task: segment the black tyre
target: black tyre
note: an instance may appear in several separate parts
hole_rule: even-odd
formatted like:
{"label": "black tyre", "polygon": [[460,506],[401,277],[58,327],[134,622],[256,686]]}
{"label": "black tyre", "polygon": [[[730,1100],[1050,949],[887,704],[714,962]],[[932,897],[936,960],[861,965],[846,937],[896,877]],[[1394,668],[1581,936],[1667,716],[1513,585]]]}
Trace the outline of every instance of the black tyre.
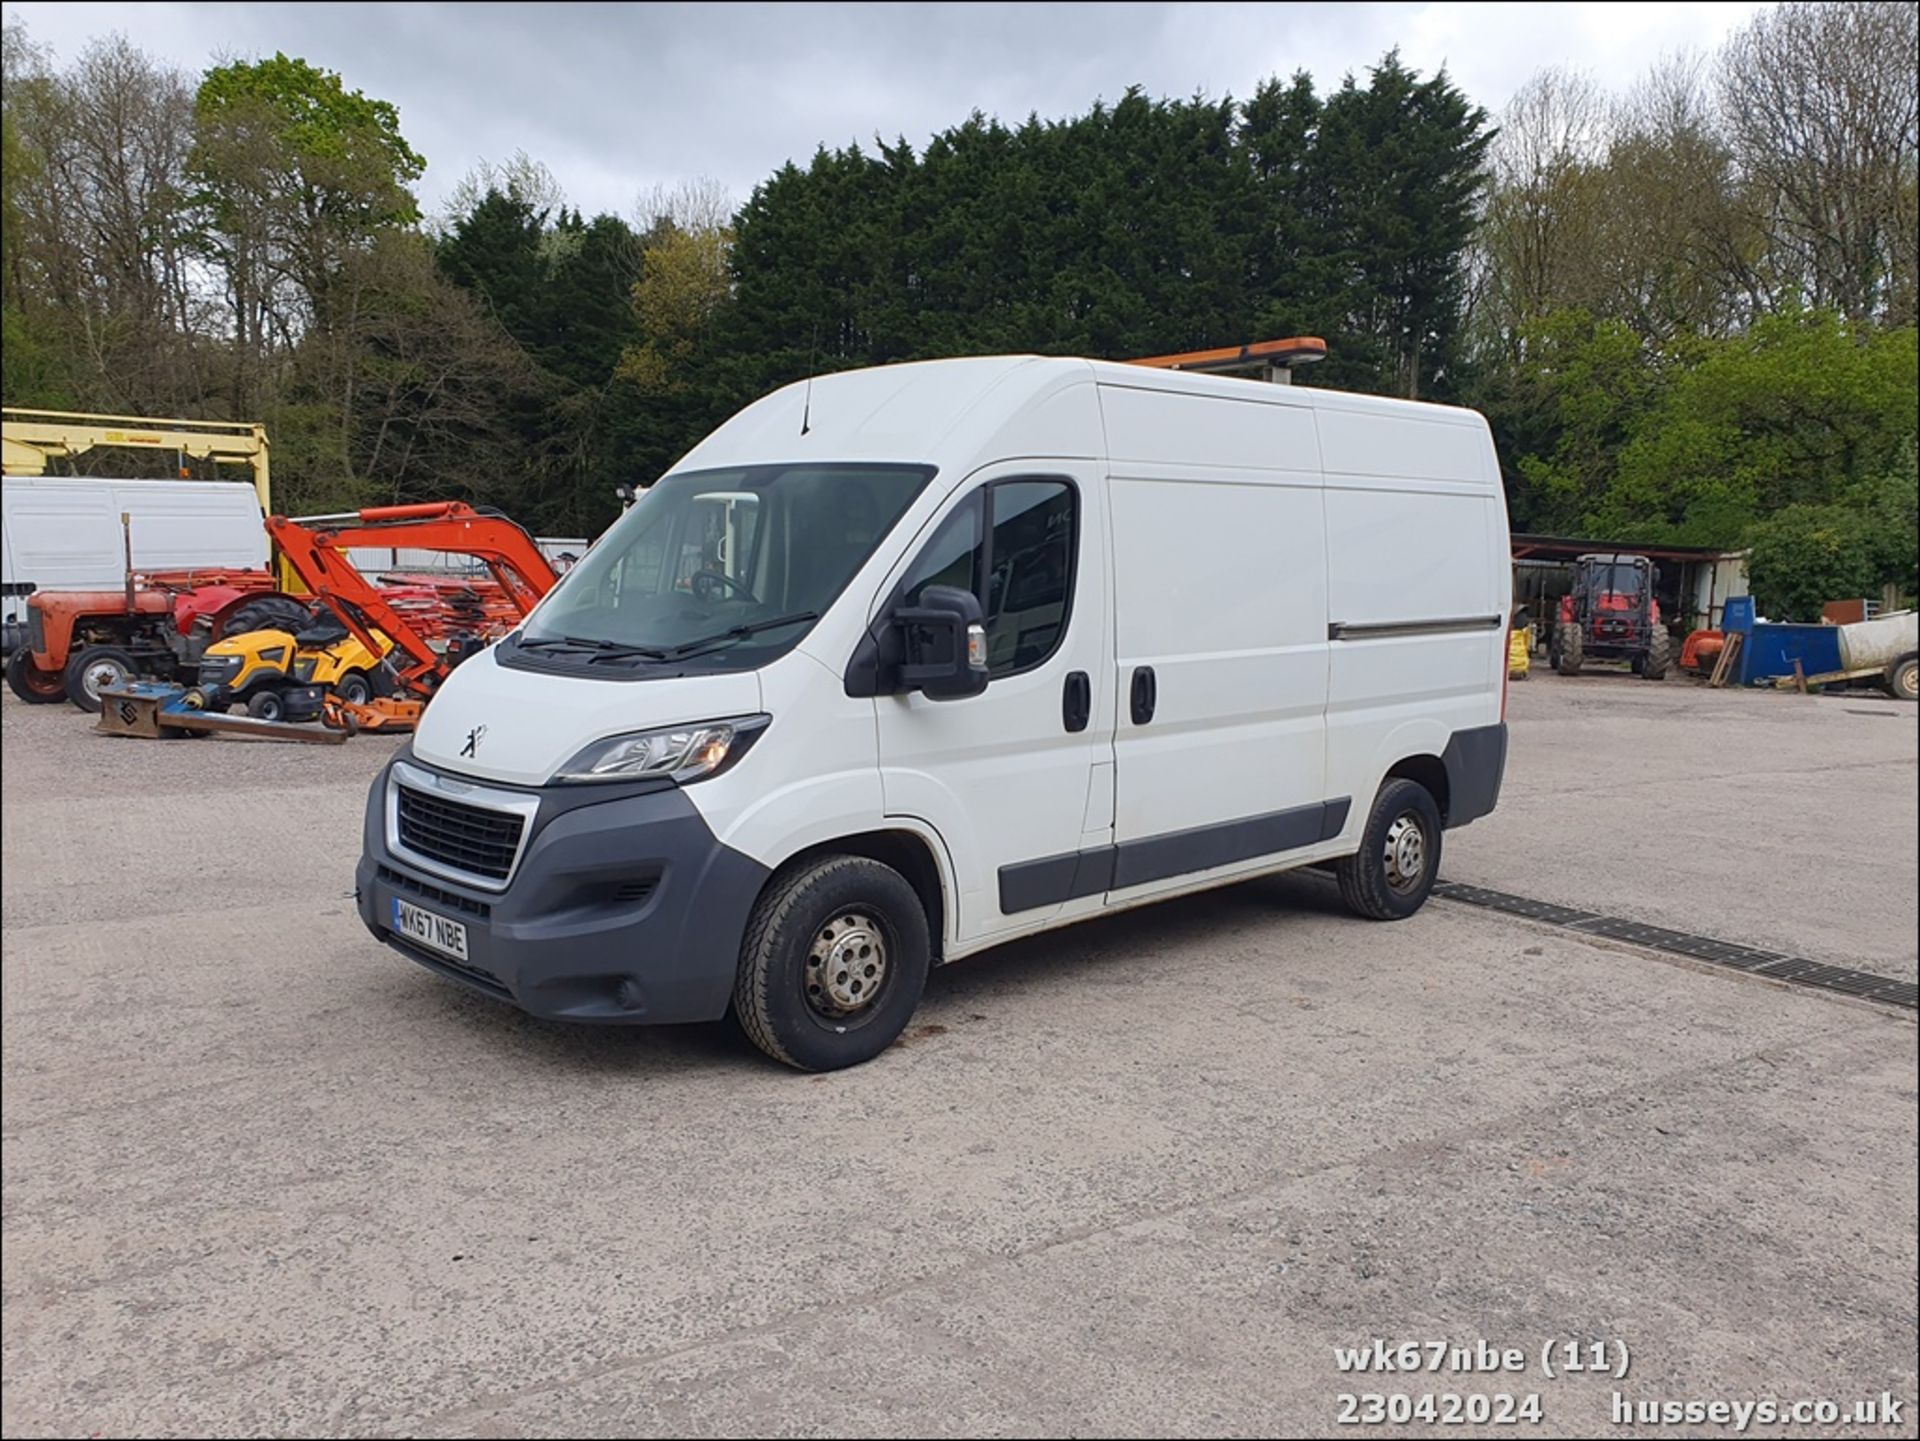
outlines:
{"label": "black tyre", "polygon": [[280,721],[285,718],[286,708],[284,700],[278,691],[269,689],[258,692],[248,702],[248,713],[255,718],[267,721]]}
{"label": "black tyre", "polygon": [[1654,625],[1649,638],[1649,646],[1640,668],[1640,673],[1644,679],[1652,681],[1663,680],[1668,670],[1671,658],[1671,635],[1663,625]]}
{"label": "black tyre", "polygon": [[930,950],[926,913],[914,888],[893,868],[864,857],[833,855],[799,864],[771,880],[748,922],[734,993],[733,1013],[749,1039],[768,1055],[800,1070],[825,1071],[857,1065],[880,1054],[898,1037],[918,1004],[929,968]]}
{"label": "black tyre", "polygon": [[1360,851],[1335,865],[1343,900],[1360,917],[1376,920],[1398,920],[1413,915],[1428,897],[1437,874],[1442,852],[1442,825],[1439,810],[1431,794],[1423,786],[1406,779],[1388,779],[1377,794],[1363,831]]}
{"label": "black tyre", "polygon": [[8,657],[5,666],[6,684],[20,700],[28,704],[51,704],[67,699],[64,677],[58,670],[43,670],[34,664],[31,651],[23,646],[15,649]]}
{"label": "black tyre", "polygon": [[373,695],[371,682],[365,673],[356,670],[347,672],[332,688],[335,694],[342,700],[355,705],[366,705]]}
{"label": "black tyre", "polygon": [[65,694],[74,705],[86,712],[97,713],[102,709],[101,690],[121,687],[138,678],[141,667],[130,652],[115,646],[93,646],[82,650],[69,659],[64,675]]}
{"label": "black tyre", "polygon": [[1894,698],[1911,702],[1920,699],[1920,662],[1913,657],[1908,657],[1896,662],[1889,673],[1887,684],[1888,691]]}
{"label": "black tyre", "polygon": [[1578,623],[1562,623],[1557,629],[1557,658],[1554,667],[1559,674],[1570,676],[1578,674],[1583,664],[1584,638]]}
{"label": "black tyre", "polygon": [[297,602],[282,596],[267,596],[241,605],[230,614],[221,629],[221,637],[237,636],[260,630],[276,629],[294,633],[308,626],[312,619],[308,609]]}

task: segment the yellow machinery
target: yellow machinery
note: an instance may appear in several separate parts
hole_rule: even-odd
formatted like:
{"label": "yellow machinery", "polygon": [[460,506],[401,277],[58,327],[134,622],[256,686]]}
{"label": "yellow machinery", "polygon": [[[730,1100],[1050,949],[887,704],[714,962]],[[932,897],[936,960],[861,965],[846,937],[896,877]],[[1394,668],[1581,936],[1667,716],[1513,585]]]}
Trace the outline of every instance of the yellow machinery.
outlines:
{"label": "yellow machinery", "polygon": [[99,447],[120,447],[174,454],[184,475],[186,458],[207,458],[218,464],[248,465],[263,514],[271,514],[269,447],[264,427],[256,423],[207,422],[7,408],[0,412],[0,469],[7,475],[45,475],[48,460],[58,457],[70,460]]}
{"label": "yellow machinery", "polygon": [[[0,471],[9,476],[44,475],[51,459],[71,460],[100,448],[123,448],[174,455],[177,474],[188,477],[187,459],[207,459],[218,465],[247,466],[263,517],[272,514],[269,443],[264,426],[258,423],[184,420],[64,412],[7,407],[0,411]],[[281,589],[296,592],[306,589],[282,562],[277,567]]]}
{"label": "yellow machinery", "polygon": [[[288,710],[301,708],[291,692],[331,694],[354,705],[367,705],[374,697],[383,659],[393,643],[378,630],[370,633],[381,649],[378,655],[329,616],[302,630],[261,629],[230,636],[208,646],[201,659],[199,682],[190,704],[197,709],[224,711],[234,703],[246,703],[250,713],[264,720],[313,719],[308,715],[290,716]],[[316,694],[307,707],[319,705]]]}

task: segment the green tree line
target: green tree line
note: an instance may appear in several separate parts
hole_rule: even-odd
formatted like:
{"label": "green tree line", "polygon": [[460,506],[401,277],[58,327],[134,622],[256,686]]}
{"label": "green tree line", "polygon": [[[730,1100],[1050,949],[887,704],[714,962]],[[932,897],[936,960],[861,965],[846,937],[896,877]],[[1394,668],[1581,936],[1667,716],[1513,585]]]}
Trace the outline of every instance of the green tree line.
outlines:
{"label": "green tree line", "polygon": [[616,484],[644,484],[745,401],[808,372],[939,356],[1012,351],[1126,357],[1301,333],[1324,335],[1332,352],[1302,382],[1478,406],[1495,425],[1516,529],[1755,548],[1755,586],[1774,613],[1807,609],[1806,596],[1914,583],[1916,31],[1912,5],[1846,0],[1764,10],[1714,54],[1664,61],[1622,96],[1565,71],[1544,71],[1492,117],[1442,73],[1421,76],[1393,53],[1328,87],[1303,72],[1264,81],[1245,98],[1123,96],[1064,118],[970,116],[930,138],[822,148],[766,177],[740,205],[699,181],[644,197],[631,216],[583,215],[527,156],[469,174],[441,215],[422,217],[414,189],[425,168],[392,105],[287,55],[181,74],[111,36],[59,68],[12,22],[5,32],[1,389],[8,404],[265,421],[290,511],[452,496],[501,506],[542,531],[593,534],[614,513]]}

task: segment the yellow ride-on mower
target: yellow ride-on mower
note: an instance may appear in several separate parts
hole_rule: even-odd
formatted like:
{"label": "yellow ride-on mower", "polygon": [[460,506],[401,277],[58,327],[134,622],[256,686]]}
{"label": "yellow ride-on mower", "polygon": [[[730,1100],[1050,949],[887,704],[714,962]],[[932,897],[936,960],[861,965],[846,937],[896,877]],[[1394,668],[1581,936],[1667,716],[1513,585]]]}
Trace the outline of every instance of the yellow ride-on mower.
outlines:
{"label": "yellow ride-on mower", "polygon": [[245,704],[250,714],[264,720],[318,720],[322,696],[329,693],[355,705],[365,705],[384,685],[383,660],[393,644],[381,632],[371,632],[383,649],[375,655],[330,614],[309,617],[298,630],[261,629],[224,639],[208,647],[201,658],[198,688],[189,696],[190,707],[222,713],[235,703]]}

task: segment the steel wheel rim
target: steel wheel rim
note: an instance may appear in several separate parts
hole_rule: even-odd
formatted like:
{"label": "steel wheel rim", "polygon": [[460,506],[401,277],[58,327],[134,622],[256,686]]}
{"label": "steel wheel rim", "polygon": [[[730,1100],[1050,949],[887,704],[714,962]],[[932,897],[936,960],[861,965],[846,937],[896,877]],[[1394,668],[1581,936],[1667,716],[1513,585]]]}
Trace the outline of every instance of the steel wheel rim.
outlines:
{"label": "steel wheel rim", "polygon": [[860,909],[839,909],[815,931],[807,956],[803,983],[808,1007],[816,1014],[837,1023],[860,1018],[871,1012],[884,991],[891,969],[884,929],[875,915]]}
{"label": "steel wheel rim", "polygon": [[99,699],[103,690],[121,685],[127,677],[123,668],[116,661],[97,661],[85,668],[82,679],[83,687],[90,698]]}
{"label": "steel wheel rim", "polygon": [[43,671],[32,665],[29,660],[22,668],[23,682],[27,689],[38,695],[56,697],[64,695],[64,682],[57,671]]}
{"label": "steel wheel rim", "polygon": [[1405,893],[1418,887],[1427,871],[1427,839],[1424,826],[1414,812],[1405,812],[1396,818],[1388,829],[1383,846],[1384,869],[1388,884],[1394,891]]}

